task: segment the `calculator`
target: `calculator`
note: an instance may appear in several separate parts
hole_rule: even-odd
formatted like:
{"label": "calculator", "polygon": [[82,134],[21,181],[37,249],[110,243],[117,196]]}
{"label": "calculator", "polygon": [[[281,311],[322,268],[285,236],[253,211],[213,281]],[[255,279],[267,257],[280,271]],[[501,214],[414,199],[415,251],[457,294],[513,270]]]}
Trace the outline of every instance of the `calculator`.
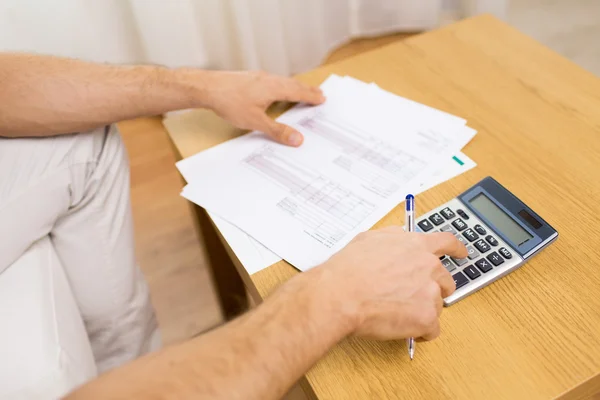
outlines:
{"label": "calculator", "polygon": [[444,299],[444,305],[449,306],[513,271],[558,238],[558,232],[513,194],[491,177],[487,177],[457,197],[417,219],[417,231],[428,233],[437,232],[451,232],[467,247],[469,257],[461,259],[446,256],[441,259],[442,264],[452,275],[457,289],[453,294]]}

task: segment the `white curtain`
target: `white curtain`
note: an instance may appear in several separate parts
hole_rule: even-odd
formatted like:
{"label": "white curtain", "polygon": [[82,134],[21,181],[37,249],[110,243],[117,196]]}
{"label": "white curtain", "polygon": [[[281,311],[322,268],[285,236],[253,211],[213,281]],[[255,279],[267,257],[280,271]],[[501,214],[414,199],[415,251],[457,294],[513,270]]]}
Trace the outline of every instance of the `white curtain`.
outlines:
{"label": "white curtain", "polygon": [[305,71],[318,65],[333,48],[354,37],[375,35],[399,31],[417,31],[431,29],[449,21],[487,12],[504,18],[508,0],[99,0],[1,0],[0,5],[0,50],[29,51],[75,57],[96,61],[123,63],[152,63],[170,66],[195,66],[218,69],[260,69],[287,75]]}

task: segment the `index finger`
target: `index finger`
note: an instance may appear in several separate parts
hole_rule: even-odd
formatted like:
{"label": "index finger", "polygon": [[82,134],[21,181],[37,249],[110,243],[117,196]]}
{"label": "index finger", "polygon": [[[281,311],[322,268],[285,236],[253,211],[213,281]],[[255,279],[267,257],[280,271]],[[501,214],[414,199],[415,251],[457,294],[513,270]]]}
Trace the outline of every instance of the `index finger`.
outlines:
{"label": "index finger", "polygon": [[282,78],[286,80],[283,86],[280,100],[291,102],[302,102],[313,105],[317,105],[322,103],[326,100],[321,91],[318,87],[312,87],[290,78]]}
{"label": "index finger", "polygon": [[468,256],[468,252],[464,244],[459,241],[452,233],[446,232],[440,232],[438,233],[433,233],[425,235],[426,245],[429,250],[439,257],[446,255],[457,258],[464,258]]}

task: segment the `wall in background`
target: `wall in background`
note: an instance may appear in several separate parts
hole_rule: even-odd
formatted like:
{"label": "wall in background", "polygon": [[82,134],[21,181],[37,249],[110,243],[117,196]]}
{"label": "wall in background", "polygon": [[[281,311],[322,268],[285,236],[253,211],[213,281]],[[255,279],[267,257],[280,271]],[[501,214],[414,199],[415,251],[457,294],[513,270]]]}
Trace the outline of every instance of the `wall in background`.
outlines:
{"label": "wall in background", "polygon": [[12,50],[54,54],[91,60],[119,63],[153,63],[171,66],[196,66],[221,69],[261,69],[282,74],[298,73],[318,65],[332,48],[354,37],[375,35],[397,31],[414,31],[431,29],[448,20],[488,12],[504,17],[508,0],[180,0],[176,1],[160,0],[105,0],[97,1],[63,0],[56,2],[37,0],[3,0],[0,4],[0,51]]}

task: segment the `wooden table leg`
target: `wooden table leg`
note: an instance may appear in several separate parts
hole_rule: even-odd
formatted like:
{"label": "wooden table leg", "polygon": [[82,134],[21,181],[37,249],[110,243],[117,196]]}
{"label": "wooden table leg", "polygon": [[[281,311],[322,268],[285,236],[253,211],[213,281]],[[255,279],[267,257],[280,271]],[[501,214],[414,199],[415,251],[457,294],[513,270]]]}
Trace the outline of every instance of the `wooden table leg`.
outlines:
{"label": "wooden table leg", "polygon": [[249,306],[248,298],[245,286],[239,273],[227,252],[217,233],[215,228],[206,211],[202,208],[192,204],[194,214],[196,215],[197,228],[200,238],[204,243],[206,249],[209,262],[209,269],[217,294],[224,318],[228,320],[232,319],[248,310]]}

